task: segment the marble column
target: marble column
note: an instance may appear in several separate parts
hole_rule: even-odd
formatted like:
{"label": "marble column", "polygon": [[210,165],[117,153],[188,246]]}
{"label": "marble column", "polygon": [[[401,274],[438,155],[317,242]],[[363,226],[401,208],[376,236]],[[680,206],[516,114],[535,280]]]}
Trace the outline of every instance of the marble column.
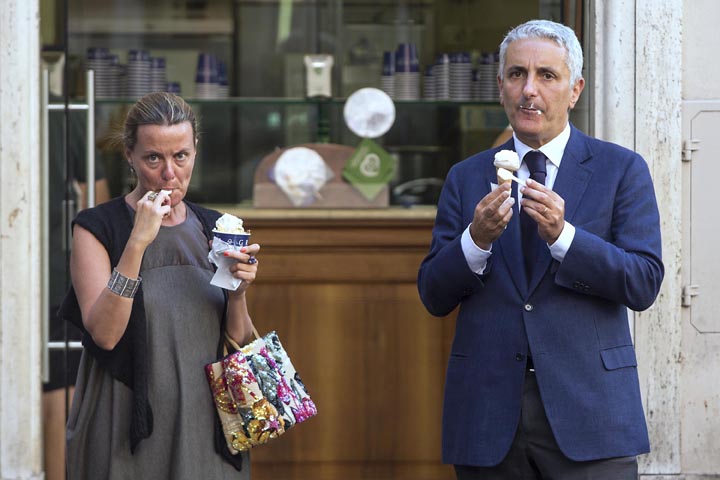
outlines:
{"label": "marble column", "polygon": [[647,162],[653,177],[660,211],[663,240],[663,256],[666,274],[660,295],[654,305],[645,312],[634,314],[634,333],[643,398],[650,434],[652,452],[640,458],[640,470],[643,475],[676,474],[681,472],[680,430],[681,414],[680,396],[681,298],[680,266],[681,262],[681,174],[681,79],[683,0],[663,0],[655,2],[643,2],[635,0],[609,0],[601,2],[590,2],[589,23],[592,45],[588,53],[591,57],[592,126],[594,135],[636,150]]}
{"label": "marble column", "polygon": [[3,0],[0,10],[0,479],[42,479],[41,366],[40,356],[41,346],[40,310],[41,294],[40,267],[42,250],[40,246],[40,176],[39,13],[37,0]]}

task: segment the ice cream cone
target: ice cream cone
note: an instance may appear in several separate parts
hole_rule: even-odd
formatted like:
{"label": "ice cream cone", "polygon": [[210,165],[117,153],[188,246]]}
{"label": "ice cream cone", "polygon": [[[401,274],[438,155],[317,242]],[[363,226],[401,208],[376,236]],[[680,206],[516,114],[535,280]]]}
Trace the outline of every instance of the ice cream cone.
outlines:
{"label": "ice cream cone", "polygon": [[509,150],[502,150],[495,153],[494,164],[496,167],[496,172],[498,185],[501,185],[506,182],[512,182],[512,180],[507,178],[503,179],[498,173],[499,168],[503,168],[514,174],[520,167],[520,161],[516,152]]}
{"label": "ice cream cone", "polygon": [[[497,182],[498,186],[499,186],[505,183],[512,183],[512,181],[511,179],[505,180],[504,181],[498,173],[497,178]],[[497,167],[496,170],[496,174],[499,169],[503,167]]]}

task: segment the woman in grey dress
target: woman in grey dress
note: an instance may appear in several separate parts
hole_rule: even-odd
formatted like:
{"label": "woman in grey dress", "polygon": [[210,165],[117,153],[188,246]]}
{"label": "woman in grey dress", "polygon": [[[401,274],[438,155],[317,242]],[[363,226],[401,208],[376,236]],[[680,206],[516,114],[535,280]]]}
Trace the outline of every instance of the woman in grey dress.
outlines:
{"label": "woman in grey dress", "polygon": [[247,455],[230,455],[221,439],[213,401],[203,368],[221,355],[222,334],[226,333],[238,343],[245,344],[251,336],[251,322],[246,303],[246,292],[257,274],[257,243],[227,255],[238,261],[229,269],[242,282],[236,291],[227,291],[209,284],[214,272],[208,258],[212,228],[220,213],[196,205],[184,199],[193,172],[198,138],[194,112],[179,96],[157,92],[143,97],[130,109],[124,126],[123,145],[129,166],[137,175],[137,185],[131,193],[80,213],[74,222],[71,264],[72,287],[62,308],[63,316],[84,329],[84,349],[67,429],[68,479],[234,479],[251,477]]}

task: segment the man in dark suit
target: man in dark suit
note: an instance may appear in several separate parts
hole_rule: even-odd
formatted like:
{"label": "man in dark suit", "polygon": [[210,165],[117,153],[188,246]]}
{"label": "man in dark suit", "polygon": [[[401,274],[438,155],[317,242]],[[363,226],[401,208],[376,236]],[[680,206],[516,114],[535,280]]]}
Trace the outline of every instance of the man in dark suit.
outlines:
{"label": "man in dark suit", "polygon": [[[650,173],[642,157],[626,148],[586,136],[569,123],[569,115],[583,89],[581,48],[573,30],[553,22],[535,19],[511,30],[500,47],[499,95],[513,130],[513,138],[502,146],[479,153],[455,165],[449,173],[440,198],[430,251],[419,269],[418,286],[423,303],[431,314],[444,317],[460,305],[446,379],[443,424],[443,462],[454,464],[458,479],[637,479],[637,455],[650,451],[648,434],[641,401],[634,348],[628,325],[627,308],[640,311],[649,308],[658,294],[664,273],[658,211]],[[527,186],[497,182],[494,154],[501,149],[516,151],[522,162],[516,174]]]}

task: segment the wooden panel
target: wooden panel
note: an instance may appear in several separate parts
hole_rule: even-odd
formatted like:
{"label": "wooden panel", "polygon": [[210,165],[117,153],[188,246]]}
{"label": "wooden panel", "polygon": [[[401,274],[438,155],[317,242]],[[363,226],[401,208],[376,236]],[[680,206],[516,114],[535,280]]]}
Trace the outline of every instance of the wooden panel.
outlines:
{"label": "wooden panel", "polygon": [[[453,478],[453,471],[440,463],[442,392],[449,345],[454,326],[454,320],[434,318],[426,312],[418,296],[416,285],[417,268],[428,249],[432,222],[366,222],[361,225],[315,220],[294,223],[290,229],[284,222],[263,222],[262,227],[254,226],[253,240],[262,244],[260,275],[249,296],[249,307],[257,327],[262,332],[276,330],[318,406],[319,415],[289,431],[284,437],[252,452],[253,479],[345,478]],[[301,242],[288,241],[289,232]]]}
{"label": "wooden panel", "polygon": [[253,480],[362,480],[455,480],[456,476],[452,467],[448,465],[443,465],[436,462],[428,463],[415,462],[409,463],[381,463],[377,462],[371,463],[280,463],[276,462],[260,464],[253,462],[252,469]]}
{"label": "wooden panel", "polygon": [[421,259],[426,254],[431,240],[432,221],[424,220],[416,220],[401,222],[389,220],[350,220],[288,219],[281,222],[274,220],[260,220],[250,218],[245,221],[252,232],[252,241],[264,246],[281,247],[297,250],[302,247],[342,249],[349,249],[363,246],[383,250],[390,248],[415,248]]}
{"label": "wooden panel", "polygon": [[263,330],[276,329],[318,406],[320,415],[272,446],[258,451],[258,457],[269,455],[268,460],[341,461],[435,460],[439,453],[441,393],[444,368],[441,321],[425,314],[413,287],[404,285],[392,286],[369,286],[359,289],[352,285],[318,285],[263,288],[263,295],[255,294],[256,302],[272,303],[276,316],[271,319],[256,319],[257,327]]}
{"label": "wooden panel", "polygon": [[410,252],[385,252],[377,250],[362,250],[351,255],[341,252],[320,252],[282,253],[268,255],[264,253],[260,259],[262,263],[262,278],[257,284],[267,281],[276,282],[300,282],[307,283],[322,282],[381,283],[412,282],[414,287],[418,264],[417,255]]}

